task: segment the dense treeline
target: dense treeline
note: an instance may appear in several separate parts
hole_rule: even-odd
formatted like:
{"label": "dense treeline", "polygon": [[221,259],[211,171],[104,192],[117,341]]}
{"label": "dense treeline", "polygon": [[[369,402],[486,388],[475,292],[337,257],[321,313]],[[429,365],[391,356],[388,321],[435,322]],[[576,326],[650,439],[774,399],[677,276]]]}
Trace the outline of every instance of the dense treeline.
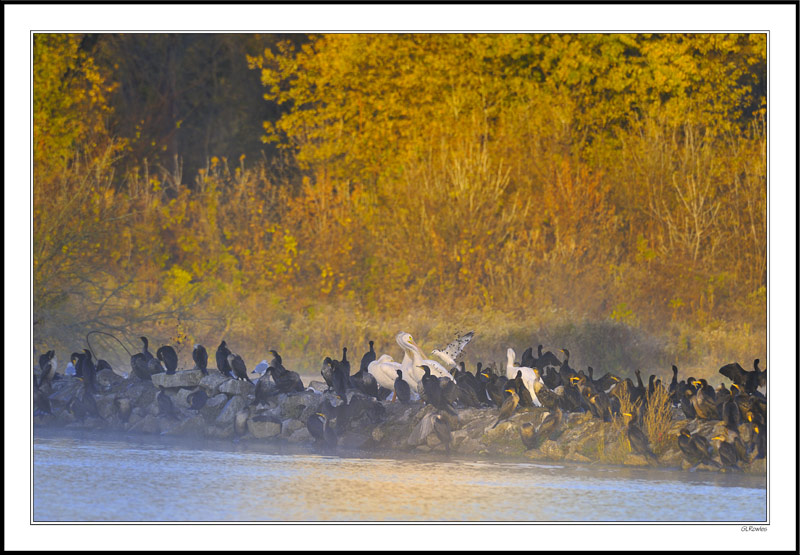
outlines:
{"label": "dense treeline", "polygon": [[606,356],[607,365],[652,365],[668,359],[699,366],[706,357],[764,358],[766,315],[766,48],[765,35],[413,35],[34,35],[34,327],[36,345],[70,344],[91,328],[213,343],[222,335],[240,341],[242,353],[261,353],[273,346],[310,362],[342,346],[365,344],[367,336],[387,342],[404,326],[422,340],[443,341],[459,326],[477,327],[485,350],[500,357],[508,341],[578,341],[587,356],[596,356],[629,325],[642,357]]}

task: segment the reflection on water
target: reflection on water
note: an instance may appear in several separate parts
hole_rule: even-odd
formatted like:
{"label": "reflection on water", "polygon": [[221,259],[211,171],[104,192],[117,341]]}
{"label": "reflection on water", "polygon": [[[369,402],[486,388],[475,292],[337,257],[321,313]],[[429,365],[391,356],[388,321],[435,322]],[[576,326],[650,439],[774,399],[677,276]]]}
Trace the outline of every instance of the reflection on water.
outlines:
{"label": "reflection on water", "polygon": [[766,478],[751,475],[603,467],[588,465],[497,462],[434,458],[382,458],[358,456],[322,456],[304,448],[128,436],[119,437],[39,432],[34,441],[34,521],[570,521],[766,521]]}

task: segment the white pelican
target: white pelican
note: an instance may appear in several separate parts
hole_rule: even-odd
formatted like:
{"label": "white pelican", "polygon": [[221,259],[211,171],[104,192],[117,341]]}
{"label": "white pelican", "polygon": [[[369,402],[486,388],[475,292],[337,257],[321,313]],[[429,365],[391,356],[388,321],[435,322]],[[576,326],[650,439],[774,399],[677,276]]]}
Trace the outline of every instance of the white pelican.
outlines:
{"label": "white pelican", "polygon": [[456,360],[459,356],[465,347],[474,336],[474,332],[470,332],[458,338],[446,346],[443,350],[435,349],[431,351],[432,355],[436,356],[451,368],[456,367]]}
{"label": "white pelican", "polygon": [[515,379],[518,371],[522,371],[522,377],[523,383],[530,393],[533,401],[536,406],[541,406],[541,404],[536,396],[534,386],[537,380],[539,379],[534,369],[527,367],[520,367],[514,366],[515,360],[515,352],[512,348],[508,348],[507,355],[507,361],[506,376],[510,381]]}
{"label": "white pelican", "polygon": [[387,354],[383,354],[376,360],[369,364],[367,370],[375,379],[378,384],[390,390],[394,391],[394,383],[397,376],[397,370],[403,371],[403,379],[408,383],[412,390],[416,392],[417,388],[417,381],[412,379],[409,373],[403,369],[401,364],[394,361],[391,356]]}
{"label": "white pelican", "polygon": [[405,332],[400,332],[396,337],[396,341],[404,351],[405,355],[410,359],[408,366],[410,371],[406,372],[406,363],[405,358],[403,363],[404,379],[407,373],[417,382],[421,381],[424,372],[420,365],[426,365],[430,368],[431,374],[440,377],[445,377],[451,380],[453,379],[450,373],[439,363],[433,360],[427,359],[419,347],[415,344],[411,335]]}

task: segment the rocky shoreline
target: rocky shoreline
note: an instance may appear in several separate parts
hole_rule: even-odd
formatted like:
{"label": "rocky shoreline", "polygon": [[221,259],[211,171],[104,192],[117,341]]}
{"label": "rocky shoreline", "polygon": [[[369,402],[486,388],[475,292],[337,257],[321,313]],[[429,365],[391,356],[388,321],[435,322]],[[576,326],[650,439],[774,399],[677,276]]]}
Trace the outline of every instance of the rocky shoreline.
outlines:
{"label": "rocky shoreline", "polygon": [[[98,413],[94,416],[83,415],[67,408],[71,401],[83,395],[84,385],[80,379],[61,376],[46,393],[53,413],[34,415],[34,427],[116,431],[202,438],[231,439],[313,445],[314,441],[306,425],[311,414],[333,410],[343,402],[332,392],[327,392],[324,382],[311,381],[304,392],[272,394],[265,402],[254,404],[255,384],[225,377],[213,371],[205,377],[200,370],[185,370],[169,375],[163,373],[152,376],[152,381],[122,378],[111,370],[101,370],[95,378],[99,393],[93,395]],[[492,428],[498,416],[497,408],[463,408],[457,410],[457,421],[453,424],[450,451],[454,455],[550,462],[560,461],[688,469],[690,465],[684,460],[676,439],[681,429],[698,432],[710,439],[724,430],[723,421],[687,419],[679,409],[674,409],[671,425],[662,440],[654,442],[657,464],[631,451],[622,417],[616,417],[613,422],[604,422],[587,413],[566,413],[558,431],[528,450],[521,439],[520,428],[525,423],[539,425],[547,414],[547,409],[536,407],[526,409],[520,408],[507,420]],[[407,405],[388,401],[378,402],[373,399],[359,410],[351,411],[344,426],[337,426],[339,448],[388,453],[445,452],[444,445],[426,425],[435,409],[418,401]],[[748,463],[740,463],[740,471],[766,475],[766,459],[757,459]],[[187,396],[202,389],[209,398],[198,410],[190,408]],[[175,412],[166,416],[157,403],[160,386],[171,401]],[[745,442],[750,440],[751,426],[743,424],[738,432]],[[362,397],[358,391],[348,391],[348,402],[354,407],[353,397]],[[700,464],[697,470],[720,471],[715,466]],[[120,414],[120,401],[130,407],[130,414]]]}

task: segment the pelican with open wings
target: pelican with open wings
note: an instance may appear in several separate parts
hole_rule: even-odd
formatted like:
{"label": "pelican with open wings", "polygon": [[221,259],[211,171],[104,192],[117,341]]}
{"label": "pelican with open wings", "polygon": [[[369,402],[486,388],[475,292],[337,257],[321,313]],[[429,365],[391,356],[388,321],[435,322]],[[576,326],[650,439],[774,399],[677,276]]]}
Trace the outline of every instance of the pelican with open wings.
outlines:
{"label": "pelican with open wings", "polygon": [[431,354],[437,357],[445,363],[448,368],[452,368],[456,366],[457,360],[466,346],[472,339],[474,335],[474,330],[464,335],[457,337],[454,341],[450,343],[444,348],[440,350],[436,349],[432,350]]}

